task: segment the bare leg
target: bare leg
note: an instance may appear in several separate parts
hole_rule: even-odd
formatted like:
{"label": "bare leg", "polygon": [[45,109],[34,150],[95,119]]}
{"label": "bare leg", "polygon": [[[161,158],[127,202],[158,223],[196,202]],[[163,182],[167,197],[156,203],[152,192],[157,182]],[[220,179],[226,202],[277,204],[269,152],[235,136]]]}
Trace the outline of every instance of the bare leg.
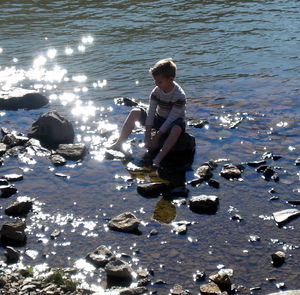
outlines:
{"label": "bare leg", "polygon": [[176,125],[174,126],[173,126],[169,135],[165,141],[162,148],[154,159],[153,162],[153,166],[159,167],[159,165],[161,161],[168,153],[173,147],[176,143],[178,139],[182,132],[182,128],[180,126]]}
{"label": "bare leg", "polygon": [[135,126],[136,121],[140,121],[141,111],[140,109],[133,109],[129,114],[126,119],[121,129],[121,132],[119,137],[117,141],[112,145],[108,148],[119,150],[122,149],[122,145],[131,133]]}

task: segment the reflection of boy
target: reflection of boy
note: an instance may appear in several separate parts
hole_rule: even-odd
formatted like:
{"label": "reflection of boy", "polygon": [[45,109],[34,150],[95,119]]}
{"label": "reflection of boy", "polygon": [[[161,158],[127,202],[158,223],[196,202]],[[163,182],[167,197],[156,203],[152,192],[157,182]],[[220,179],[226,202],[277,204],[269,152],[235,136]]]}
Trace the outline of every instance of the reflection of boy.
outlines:
{"label": "reflection of boy", "polygon": [[[109,147],[115,149],[121,149],[122,145],[134,128],[136,120],[146,124],[144,143],[146,148],[151,151],[156,150],[159,146],[160,137],[164,134],[168,134],[166,139],[161,149],[153,161],[154,166],[159,167],[160,162],[168,153],[176,143],[179,137],[185,129],[185,109],[186,99],[185,94],[181,87],[174,81],[176,74],[176,66],[172,59],[164,59],[157,62],[150,70],[156,85],[150,96],[150,105],[147,113],[142,109],[133,109],[127,118],[122,128],[119,138],[115,144]],[[153,127],[156,131],[153,137],[151,133]]]}

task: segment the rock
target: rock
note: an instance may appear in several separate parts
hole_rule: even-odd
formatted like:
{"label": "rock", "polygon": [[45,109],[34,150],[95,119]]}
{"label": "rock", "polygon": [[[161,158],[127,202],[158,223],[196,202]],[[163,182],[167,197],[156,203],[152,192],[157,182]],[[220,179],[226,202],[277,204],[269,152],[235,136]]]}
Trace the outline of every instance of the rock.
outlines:
{"label": "rock", "polygon": [[7,148],[7,145],[1,142],[0,143],[0,156],[4,155],[7,150],[8,146]]}
{"label": "rock", "polygon": [[233,215],[231,218],[232,220],[236,220],[236,221],[240,222],[244,219],[243,218],[241,215],[237,214]]}
{"label": "rock", "polygon": [[56,229],[51,233],[50,238],[53,239],[57,238],[59,235],[60,237],[61,231]]}
{"label": "rock", "polygon": [[213,283],[215,282],[211,282],[207,284],[205,284],[200,286],[200,293],[203,295],[218,295],[222,293],[220,289],[217,284]]}
{"label": "rock", "polygon": [[268,166],[269,167],[265,167],[267,168],[263,170],[263,178],[268,181],[268,180],[273,179],[274,181],[278,181],[279,179],[279,178],[276,172],[272,167]]}
{"label": "rock", "polygon": [[204,179],[198,178],[196,179],[194,179],[188,182],[188,184],[189,184],[195,187],[195,186],[199,186],[200,184],[204,182]]}
{"label": "rock", "polygon": [[157,197],[166,191],[167,187],[168,186],[164,183],[158,182],[157,183],[141,184],[137,186],[137,192],[142,196],[148,198],[153,198]]}
{"label": "rock", "polygon": [[68,120],[64,118],[55,111],[51,111],[43,114],[33,123],[28,135],[29,138],[34,138],[39,139],[42,143],[55,146],[56,145],[66,143],[73,143],[74,139],[74,130],[72,124]]}
{"label": "rock", "polygon": [[12,182],[19,181],[23,180],[23,175],[19,174],[6,174],[8,175],[4,175],[3,178],[5,178],[8,182]]}
{"label": "rock", "polygon": [[0,93],[0,109],[5,110],[32,109],[38,109],[44,106],[49,103],[49,100],[43,95],[37,92],[32,92],[34,91],[30,90],[19,88],[13,88],[6,92],[2,91]]}
{"label": "rock", "polygon": [[138,278],[140,278],[144,279],[149,277],[150,275],[149,271],[146,269],[138,268],[140,269],[136,270],[136,275],[137,273]]}
{"label": "rock", "polygon": [[31,209],[32,209],[33,203],[31,200],[27,199],[21,199],[21,198],[9,206],[5,209],[5,213],[10,216],[22,216],[28,214]]}
{"label": "rock", "polygon": [[279,282],[281,283],[276,283],[276,287],[279,289],[283,289],[287,287],[286,286],[284,282]]}
{"label": "rock", "polygon": [[274,293],[270,293],[267,295],[300,295],[300,290],[290,290],[288,291],[282,291]]}
{"label": "rock", "polygon": [[208,181],[208,185],[217,189],[221,186],[220,185],[219,182],[213,179],[211,179]]}
{"label": "rock", "polygon": [[22,146],[15,146],[11,148],[5,153],[10,157],[14,157],[16,158],[18,157],[26,152],[26,149]]}
{"label": "rock", "polygon": [[170,294],[173,295],[182,295],[184,292],[183,287],[181,285],[177,284],[176,283],[170,291]]}
{"label": "rock", "polygon": [[105,267],[105,271],[108,279],[116,280],[120,280],[131,281],[132,279],[132,273],[133,271],[129,264],[127,262],[117,259],[119,260],[114,260],[109,262]]}
{"label": "rock", "polygon": [[126,159],[126,155],[123,152],[110,149],[109,149],[105,151],[105,159],[108,160],[116,160],[114,159],[122,160]]}
{"label": "rock", "polygon": [[156,229],[152,229],[149,234],[149,236],[154,236],[158,234],[158,231]]}
{"label": "rock", "polygon": [[207,165],[203,165],[199,167],[196,171],[195,175],[202,179],[207,180],[209,180],[213,175],[213,174],[210,167]]}
{"label": "rock", "polygon": [[257,235],[250,235],[248,241],[251,242],[256,242],[261,240],[261,238]]}
{"label": "rock", "polygon": [[247,162],[246,164],[251,167],[258,167],[267,163],[266,162],[265,160],[259,160],[261,161]]}
{"label": "rock", "polygon": [[110,251],[111,250],[104,245],[102,245],[100,246],[92,252],[91,252],[86,256],[86,260],[88,261],[96,267],[105,267],[106,264],[115,259],[115,258],[114,254]]}
{"label": "rock", "polygon": [[285,209],[285,210],[274,212],[273,215],[275,222],[279,225],[277,226],[281,226],[283,225],[289,221],[299,216],[300,216],[300,211],[296,209]]}
{"label": "rock", "polygon": [[205,120],[192,120],[187,122],[187,125],[190,126],[197,128],[203,128],[204,126],[209,124],[209,122],[208,121],[204,119]]}
{"label": "rock", "polygon": [[187,233],[187,224],[182,224],[179,222],[173,222],[172,224],[173,228],[172,231],[177,234],[181,234],[182,235]]}
{"label": "rock", "polygon": [[63,156],[56,154],[52,155],[51,154],[50,159],[51,163],[55,166],[63,166],[65,165],[67,161],[66,160]]}
{"label": "rock", "polygon": [[300,200],[291,200],[287,201],[289,204],[296,205],[300,205]]}
{"label": "rock", "polygon": [[285,253],[281,251],[277,251],[277,252],[271,254],[272,262],[274,266],[278,267],[282,265],[285,261],[286,255]]}
{"label": "rock", "polygon": [[2,240],[4,237],[5,239],[17,242],[25,242],[26,240],[26,235],[24,231],[26,227],[26,223],[22,221],[18,221],[14,222],[5,222],[2,226],[0,232]]}
{"label": "rock", "polygon": [[[299,158],[295,160],[295,165],[299,166],[300,164],[300,158]],[[1,148],[0,150],[1,151]],[[1,153],[0,154],[1,156]]]}
{"label": "rock", "polygon": [[1,191],[0,197],[3,198],[7,198],[11,196],[16,193],[17,193],[17,189],[12,185],[1,185],[0,188],[0,193]]}
{"label": "rock", "polygon": [[218,273],[210,276],[209,279],[213,282],[218,285],[219,288],[223,291],[230,291],[232,283],[231,282],[231,278],[233,274],[233,270],[231,269],[221,269]]}
{"label": "rock", "polygon": [[241,171],[236,165],[230,164],[225,164],[223,168],[220,174],[221,174],[221,176],[227,179],[237,179],[241,178]]}
{"label": "rock", "polygon": [[0,178],[0,186],[5,186],[9,185],[8,181],[6,179],[2,178]]}
{"label": "rock", "polygon": [[264,160],[269,159],[273,159],[275,161],[280,159],[282,157],[278,155],[274,155],[274,154],[270,152],[266,152],[262,155],[262,159]]}
{"label": "rock", "polygon": [[20,256],[20,252],[14,249],[13,247],[7,246],[6,249],[6,251],[5,255],[7,259],[7,263],[15,263],[19,260]]}
{"label": "rock", "polygon": [[111,219],[108,223],[108,227],[113,230],[128,232],[130,232],[137,231],[140,223],[140,220],[136,218],[136,217],[133,213],[129,212],[125,212]]}
{"label": "rock", "polygon": [[56,151],[57,154],[63,157],[68,160],[76,161],[81,160],[83,159],[87,152],[86,146],[83,144],[59,144],[58,148]]}
{"label": "rock", "polygon": [[140,295],[145,294],[147,293],[148,295],[148,289],[144,287],[136,287],[134,288],[130,288],[122,289],[119,293],[119,295]]}
{"label": "rock", "polygon": [[200,196],[195,196],[190,199],[189,202],[189,206],[192,211],[199,213],[209,214],[213,214],[216,213],[218,207],[219,199],[217,196],[199,195]]}
{"label": "rock", "polygon": [[193,277],[194,281],[198,282],[204,280],[205,280],[206,276],[206,273],[203,271],[197,270],[196,273],[193,274]]}
{"label": "rock", "polygon": [[118,97],[114,99],[115,103],[115,104],[122,105],[130,107],[136,106],[139,104],[133,99],[131,99],[127,97]]}

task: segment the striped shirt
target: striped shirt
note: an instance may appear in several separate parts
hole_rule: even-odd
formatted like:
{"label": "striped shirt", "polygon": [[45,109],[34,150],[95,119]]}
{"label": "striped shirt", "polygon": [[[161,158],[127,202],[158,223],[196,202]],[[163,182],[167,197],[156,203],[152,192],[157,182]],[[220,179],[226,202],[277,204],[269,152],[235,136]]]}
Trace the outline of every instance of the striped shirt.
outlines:
{"label": "striped shirt", "polygon": [[159,115],[161,117],[166,119],[160,128],[160,131],[164,133],[168,130],[172,122],[179,118],[185,119],[185,113],[186,97],[184,92],[182,88],[174,81],[174,86],[172,90],[167,93],[163,92],[160,88],[156,86],[152,91],[150,95],[150,102],[146,120],[146,126],[153,126],[155,114]]}

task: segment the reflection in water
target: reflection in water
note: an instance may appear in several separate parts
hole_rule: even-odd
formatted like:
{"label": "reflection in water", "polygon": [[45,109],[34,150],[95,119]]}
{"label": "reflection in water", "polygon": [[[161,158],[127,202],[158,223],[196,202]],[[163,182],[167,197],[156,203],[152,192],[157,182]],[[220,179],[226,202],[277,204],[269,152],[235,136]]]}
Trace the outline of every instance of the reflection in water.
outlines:
{"label": "reflection in water", "polygon": [[153,215],[153,219],[163,223],[169,224],[170,223],[175,219],[176,215],[176,208],[172,203],[170,200],[167,200],[163,198],[157,202]]}

